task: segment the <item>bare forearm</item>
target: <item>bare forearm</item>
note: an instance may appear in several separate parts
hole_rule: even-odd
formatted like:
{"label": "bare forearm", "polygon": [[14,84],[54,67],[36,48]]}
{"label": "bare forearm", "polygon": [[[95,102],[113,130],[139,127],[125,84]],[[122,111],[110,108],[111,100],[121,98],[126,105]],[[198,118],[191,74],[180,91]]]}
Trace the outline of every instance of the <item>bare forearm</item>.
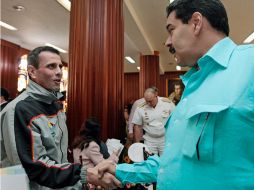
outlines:
{"label": "bare forearm", "polygon": [[134,125],[134,134],[133,132],[134,138],[134,142],[140,142],[142,139],[142,133],[143,135],[142,130],[142,126],[136,125]]}

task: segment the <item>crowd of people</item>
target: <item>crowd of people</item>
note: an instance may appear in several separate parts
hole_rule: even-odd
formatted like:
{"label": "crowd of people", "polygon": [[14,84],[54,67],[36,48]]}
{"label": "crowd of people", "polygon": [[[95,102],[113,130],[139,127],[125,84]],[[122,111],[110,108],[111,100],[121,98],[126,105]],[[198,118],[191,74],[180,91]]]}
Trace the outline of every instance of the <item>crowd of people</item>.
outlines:
{"label": "crowd of people", "polygon": [[60,99],[63,95],[59,92],[62,75],[62,63],[58,50],[47,46],[37,47],[28,54],[28,74],[30,79],[26,90],[13,100],[8,103],[8,92],[1,87],[1,167],[7,167],[21,164],[29,180],[30,190],[63,189],[113,189],[129,183],[133,184],[142,183],[157,183],[156,189],[161,190],[170,189],[174,190],[193,189],[198,190],[209,189],[254,189],[254,150],[252,146],[254,142],[254,87],[253,83],[254,67],[254,45],[237,45],[230,39],[227,13],[220,0],[176,0],[168,5],[166,27],[169,34],[165,44],[174,56],[179,66],[192,68],[181,78],[184,85],[184,92],[176,83],[175,90],[168,98],[158,96],[158,88],[150,87],[145,90],[143,98],[135,101],[131,108],[127,106],[124,115],[126,120],[128,145],[134,142],[143,142],[153,154],[142,163],[127,163],[117,164],[118,160],[117,153],[109,154],[105,145],[100,139],[100,122],[94,117],[86,119],[73,143],[73,156],[75,163],[70,163],[67,159],[68,135],[66,123],[66,117]]}

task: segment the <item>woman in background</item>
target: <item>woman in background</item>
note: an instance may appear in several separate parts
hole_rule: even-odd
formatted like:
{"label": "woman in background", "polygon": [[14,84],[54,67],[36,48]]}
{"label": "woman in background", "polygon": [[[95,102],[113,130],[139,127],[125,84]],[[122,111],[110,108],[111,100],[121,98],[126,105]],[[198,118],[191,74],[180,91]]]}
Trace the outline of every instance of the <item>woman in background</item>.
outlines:
{"label": "woman in background", "polygon": [[110,154],[109,156],[108,150],[104,142],[100,140],[101,125],[100,124],[98,120],[98,119],[91,117],[86,120],[82,125],[78,136],[74,139],[73,148],[73,154],[74,162],[78,162],[84,165],[88,168],[90,168],[96,166],[97,164],[105,159],[109,159],[114,161],[116,163],[118,162],[118,158],[115,153]]}

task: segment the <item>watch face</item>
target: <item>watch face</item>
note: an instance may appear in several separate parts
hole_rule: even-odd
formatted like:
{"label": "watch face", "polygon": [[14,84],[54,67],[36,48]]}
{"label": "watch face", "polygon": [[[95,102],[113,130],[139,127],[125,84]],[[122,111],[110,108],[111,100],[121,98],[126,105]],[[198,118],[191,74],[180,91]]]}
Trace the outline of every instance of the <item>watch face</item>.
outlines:
{"label": "watch face", "polygon": [[128,155],[130,159],[134,162],[140,162],[144,161],[144,152],[143,148],[145,148],[145,151],[149,152],[149,150],[147,146],[145,144],[141,143],[135,143],[131,145],[128,150]]}

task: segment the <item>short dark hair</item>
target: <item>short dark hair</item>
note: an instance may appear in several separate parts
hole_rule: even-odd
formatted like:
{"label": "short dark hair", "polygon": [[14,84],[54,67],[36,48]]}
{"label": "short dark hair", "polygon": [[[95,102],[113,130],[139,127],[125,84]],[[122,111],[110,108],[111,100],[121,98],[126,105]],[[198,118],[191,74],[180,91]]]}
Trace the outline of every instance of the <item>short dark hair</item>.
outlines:
{"label": "short dark hair", "polygon": [[6,89],[1,87],[1,93],[0,91],[1,95],[2,96],[3,96],[6,101],[9,99],[9,93]]}
{"label": "short dark hair", "polygon": [[167,12],[167,17],[169,16],[171,12],[175,11],[176,15],[176,18],[180,19],[184,24],[187,24],[191,17],[194,12],[198,12],[200,13],[206,18],[213,28],[218,29],[216,30],[223,32],[227,37],[229,34],[229,27],[227,14],[224,6],[221,2],[220,0],[176,0],[171,3],[168,6],[166,10]]}
{"label": "short dark hair", "polygon": [[174,81],[174,86],[182,86],[181,82],[180,81],[176,81],[175,83]]}
{"label": "short dark hair", "polygon": [[48,46],[40,46],[42,47],[38,47],[32,50],[28,55],[27,59],[28,65],[31,65],[38,69],[39,67],[39,55],[41,52],[45,52],[45,51],[54,53],[58,55],[60,55],[59,51],[52,47]]}

